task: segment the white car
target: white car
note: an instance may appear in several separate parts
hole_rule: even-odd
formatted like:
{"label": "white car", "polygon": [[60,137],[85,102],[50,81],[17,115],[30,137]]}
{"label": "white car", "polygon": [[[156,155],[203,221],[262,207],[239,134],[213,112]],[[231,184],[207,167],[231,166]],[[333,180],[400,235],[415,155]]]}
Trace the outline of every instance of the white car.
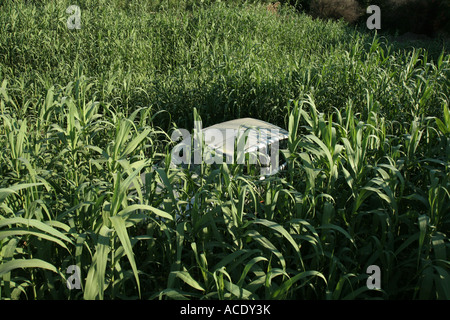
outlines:
{"label": "white car", "polygon": [[171,165],[177,166],[179,165],[193,167],[203,164],[220,164],[224,162],[228,164],[243,164],[248,172],[249,166],[253,166],[259,170],[262,179],[266,176],[275,174],[286,166],[286,162],[283,155],[280,151],[286,147],[289,134],[288,131],[270,123],[261,120],[250,118],[241,118],[216,124],[206,128],[200,129],[201,125],[197,126],[200,130],[194,131],[193,135],[189,134],[186,130],[182,133],[183,140],[172,149],[172,154]]}

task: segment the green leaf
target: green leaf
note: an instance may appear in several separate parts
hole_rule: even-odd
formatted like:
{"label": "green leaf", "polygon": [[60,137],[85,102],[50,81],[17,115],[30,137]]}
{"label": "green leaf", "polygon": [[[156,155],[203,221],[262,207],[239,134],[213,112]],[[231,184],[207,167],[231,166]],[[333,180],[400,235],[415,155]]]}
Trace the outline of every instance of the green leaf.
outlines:
{"label": "green leaf", "polygon": [[185,222],[177,224],[177,235],[176,233],[177,239],[177,250],[176,261],[172,264],[171,269],[172,272],[169,274],[168,281],[168,288],[172,288],[175,280],[175,276],[174,271],[180,271],[181,267],[183,246],[184,238],[184,234]]}
{"label": "green leaf", "polygon": [[326,278],[325,278],[323,274],[317,271],[305,271],[298,274],[284,282],[282,284],[277,290],[273,293],[272,298],[277,299],[277,298],[281,298],[295,283],[305,278],[310,277],[318,277],[324,280],[325,284],[327,284]]}
{"label": "green leaf", "polygon": [[[314,135],[310,135],[306,136],[306,138],[311,140],[317,144],[320,148],[321,152],[318,150],[308,148],[310,151],[314,153],[318,156],[325,156],[328,161],[330,168],[333,166],[333,158],[328,148],[319,138]],[[304,147],[307,147],[307,145],[304,145]]]}
{"label": "green leaf", "polygon": [[1,188],[0,191],[0,205],[9,195],[13,194],[17,194],[18,191],[24,189],[29,188],[35,186],[43,185],[43,183],[30,183],[26,184],[22,184],[10,186],[7,188]]}
{"label": "green leaf", "polygon": [[115,216],[110,218],[113,227],[117,234],[127,256],[131,266],[137,283],[139,296],[141,295],[140,289],[140,285],[138,273],[131,244],[130,239],[125,226],[125,220],[120,216]]}
{"label": "green leaf", "polygon": [[254,293],[248,290],[230,282],[231,281],[224,280],[224,284],[228,291],[239,299],[246,300],[252,299],[256,298]]}
{"label": "green leaf", "polygon": [[148,205],[141,204],[137,204],[135,205],[131,205],[122,210],[118,213],[118,215],[123,216],[125,216],[132,212],[139,211],[150,211],[162,218],[167,219],[173,221],[173,216],[168,213],[162,210]]}
{"label": "green leaf", "polygon": [[24,229],[18,228],[14,228],[4,231],[0,231],[0,240],[9,237],[27,235],[31,235],[44,239],[57,243],[59,245],[69,251],[69,250],[65,244],[60,240],[54,237],[48,235],[42,232],[36,231],[32,231]]}
{"label": "green leaf", "polygon": [[[20,224],[24,225],[28,227],[32,227],[49,234],[72,244],[72,240],[65,235],[59,231],[50,226],[49,224],[58,225],[66,230],[70,227],[60,222],[59,223],[55,221],[48,224],[35,219],[27,219],[20,217],[14,217],[16,218],[11,218],[0,220],[0,228],[11,225],[16,224]],[[15,229],[24,231],[28,229]]]}
{"label": "green leaf", "polygon": [[433,248],[436,258],[440,260],[445,261],[447,260],[446,250],[445,239],[445,235],[439,232],[436,233],[436,234],[432,236],[432,244]]}
{"label": "green leaf", "polygon": [[99,234],[97,236],[96,251],[92,260],[92,263],[90,267],[87,275],[84,295],[84,299],[88,300],[92,300],[97,298],[101,300],[104,298],[105,278],[106,269],[108,260],[108,255],[110,251],[110,237],[112,230],[107,227],[103,225],[100,230]]}
{"label": "green leaf", "polygon": [[450,300],[450,276],[448,272],[450,264],[445,268],[438,266],[434,266],[435,269],[437,274],[435,276],[435,284],[437,291],[438,295],[441,295],[437,298],[444,300]]}
{"label": "green leaf", "polygon": [[421,300],[432,299],[433,284],[435,275],[434,274],[434,268],[430,265],[425,268],[425,269],[422,273],[422,277],[420,285],[420,290],[419,299]]}
{"label": "green leaf", "polygon": [[245,266],[240,278],[237,283],[238,286],[242,286],[245,280],[248,273],[255,264],[261,261],[268,261],[268,259],[262,256],[257,256],[259,257],[255,257],[248,262]]}
{"label": "green leaf", "polygon": [[303,269],[303,263],[299,247],[299,244],[295,242],[295,241],[289,233],[280,225],[272,221],[271,221],[264,219],[256,219],[255,218],[254,223],[263,225],[279,233],[288,240],[289,243],[291,244],[298,256],[302,266]]}
{"label": "green leaf", "polygon": [[206,290],[194,279],[192,277],[187,271],[174,271],[174,274],[184,282],[188,285],[197,290],[204,291]]}
{"label": "green leaf", "polygon": [[335,230],[341,233],[356,247],[356,245],[353,238],[350,235],[350,234],[341,227],[333,224],[327,224],[325,225],[319,226],[315,229],[326,229],[324,230],[330,229]]}
{"label": "green leaf", "polygon": [[250,237],[261,245],[270,252],[276,255],[280,262],[284,270],[286,267],[286,262],[284,258],[282,253],[265,237],[263,236],[258,232],[254,230],[250,230],[245,233],[245,236],[249,236]]}
{"label": "green leaf", "polygon": [[40,268],[52,271],[53,272],[62,275],[57,269],[55,266],[47,262],[40,259],[14,259],[16,260],[9,261],[0,265],[0,275],[2,275],[11,271],[15,269],[22,268]]}
{"label": "green leaf", "polygon": [[419,243],[418,258],[418,262],[419,264],[419,260],[422,253],[422,248],[424,243],[425,237],[427,233],[427,226],[429,221],[429,217],[426,215],[420,215],[418,219],[419,229],[420,233],[419,238]]}
{"label": "green leaf", "polygon": [[176,300],[190,300],[193,298],[187,298],[192,296],[196,297],[197,296],[191,293],[185,292],[175,289],[171,288],[167,288],[158,293],[153,295],[150,299],[158,298],[157,297],[161,300],[163,296],[167,296],[169,298]]}
{"label": "green leaf", "polygon": [[436,118],[435,121],[440,131],[444,134],[448,134],[450,132],[450,128],[449,128],[445,125],[444,124],[440,119]]}
{"label": "green leaf", "polygon": [[121,156],[124,157],[133,152],[140,143],[148,136],[152,129],[153,128],[147,128],[137,136],[134,140],[129,143]]}
{"label": "green leaf", "polygon": [[[212,268],[212,270],[213,272],[223,267],[225,267],[230,263],[234,261],[240,256],[246,253],[248,253],[252,251],[252,250],[238,250],[228,255],[224,258]],[[255,252],[259,252],[259,250],[253,250]]]}

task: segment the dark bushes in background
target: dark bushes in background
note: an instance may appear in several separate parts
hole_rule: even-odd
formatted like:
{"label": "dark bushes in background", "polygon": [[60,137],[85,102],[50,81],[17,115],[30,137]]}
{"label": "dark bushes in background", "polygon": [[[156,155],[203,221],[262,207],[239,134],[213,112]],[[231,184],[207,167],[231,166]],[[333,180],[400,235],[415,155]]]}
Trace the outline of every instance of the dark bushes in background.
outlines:
{"label": "dark bushes in background", "polygon": [[430,36],[435,36],[442,33],[450,35],[450,0],[285,0],[279,2],[294,6],[297,10],[309,13],[314,16],[325,19],[338,19],[342,18],[348,22],[364,24],[368,16],[366,13],[366,8],[371,5],[377,5],[381,8],[382,31],[386,31],[402,33],[410,32],[418,34],[424,34]]}
{"label": "dark bushes in background", "polygon": [[429,36],[434,36],[444,32],[449,32],[450,12],[450,0],[358,0],[361,6],[365,8],[369,5],[378,5],[382,13],[382,30],[398,31],[400,33],[411,32],[419,34],[425,34]]}
{"label": "dark bushes in background", "polygon": [[342,0],[338,1],[328,0],[312,0],[310,4],[310,12],[314,17],[338,19],[342,18],[346,21],[351,23],[355,22],[362,16],[363,12],[362,8],[359,3],[355,0]]}

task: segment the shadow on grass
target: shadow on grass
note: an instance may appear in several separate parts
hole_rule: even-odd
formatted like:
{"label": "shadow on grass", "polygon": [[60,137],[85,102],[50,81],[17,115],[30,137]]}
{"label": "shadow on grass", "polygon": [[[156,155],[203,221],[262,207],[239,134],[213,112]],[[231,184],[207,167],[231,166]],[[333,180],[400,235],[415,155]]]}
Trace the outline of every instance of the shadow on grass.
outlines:
{"label": "shadow on grass", "polygon": [[398,36],[390,34],[385,35],[395,51],[410,51],[419,49],[423,49],[427,51],[429,58],[435,62],[444,51],[444,55],[450,54],[450,38],[439,36],[431,38],[424,35],[411,33],[405,33],[405,34]]}

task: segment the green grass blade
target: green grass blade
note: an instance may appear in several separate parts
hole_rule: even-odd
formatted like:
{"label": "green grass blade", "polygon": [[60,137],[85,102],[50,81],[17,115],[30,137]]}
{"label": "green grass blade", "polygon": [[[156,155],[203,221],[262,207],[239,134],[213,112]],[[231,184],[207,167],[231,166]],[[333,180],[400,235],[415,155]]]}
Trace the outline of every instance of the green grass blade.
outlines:
{"label": "green grass blade", "polygon": [[110,218],[113,227],[116,232],[123,247],[130,263],[137,283],[139,296],[141,296],[139,276],[135,261],[129,236],[126,229],[124,219],[120,216],[115,216]]}
{"label": "green grass blade", "polygon": [[16,260],[9,261],[1,264],[0,267],[0,276],[13,270],[20,268],[39,268],[49,270],[53,272],[62,276],[62,275],[55,266],[47,262],[40,259],[14,259]]}
{"label": "green grass blade", "polygon": [[299,246],[288,232],[280,225],[272,221],[271,221],[264,219],[256,219],[252,222],[254,223],[263,225],[275,231],[283,236],[292,246],[297,254],[302,268],[304,269],[303,261],[301,255],[300,251]]}
{"label": "green grass blade", "polygon": [[187,271],[174,271],[174,274],[179,278],[185,283],[191,287],[197,290],[201,291],[205,291],[205,288],[204,288],[194,279],[192,277]]}
{"label": "green grass blade", "polygon": [[305,271],[295,275],[294,277],[290,278],[282,283],[282,285],[276,290],[274,292],[272,296],[273,299],[278,299],[286,295],[290,288],[297,282],[305,278],[312,277],[317,277],[321,278],[327,285],[327,280],[323,274],[317,271]]}
{"label": "green grass blade", "polygon": [[[65,241],[72,244],[72,240],[62,233],[45,223],[35,219],[27,219],[20,217],[11,218],[0,220],[0,228],[11,225],[20,224],[24,225],[28,227],[32,227],[56,237]],[[58,225],[67,229],[70,228],[66,225],[61,223]],[[22,229],[20,230],[24,231],[27,229]]]}

